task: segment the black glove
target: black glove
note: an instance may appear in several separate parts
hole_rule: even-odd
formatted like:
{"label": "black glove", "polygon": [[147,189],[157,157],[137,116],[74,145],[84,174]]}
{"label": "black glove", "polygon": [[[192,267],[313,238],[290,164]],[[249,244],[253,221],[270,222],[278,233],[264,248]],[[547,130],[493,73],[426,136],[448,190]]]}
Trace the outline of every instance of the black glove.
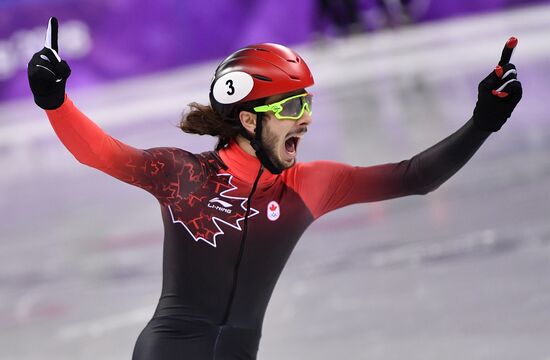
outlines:
{"label": "black glove", "polygon": [[34,54],[28,65],[28,77],[31,90],[34,96],[34,100],[37,105],[44,109],[55,109],[61,106],[64,102],[66,81],[71,72],[70,68],[66,62],[59,57],[58,52],[58,23],[56,17],[51,17],[49,21],[44,48],[40,51]]}
{"label": "black glove", "polygon": [[519,102],[522,96],[522,88],[521,84],[517,79],[517,72],[515,66],[509,62],[511,58],[513,51],[518,42],[516,38],[512,37],[507,41],[502,53],[501,58],[495,70],[488,75],[485,79],[481,81],[478,87],[478,100],[473,115],[473,120],[476,126],[481,130],[497,132],[511,115],[514,109]]}

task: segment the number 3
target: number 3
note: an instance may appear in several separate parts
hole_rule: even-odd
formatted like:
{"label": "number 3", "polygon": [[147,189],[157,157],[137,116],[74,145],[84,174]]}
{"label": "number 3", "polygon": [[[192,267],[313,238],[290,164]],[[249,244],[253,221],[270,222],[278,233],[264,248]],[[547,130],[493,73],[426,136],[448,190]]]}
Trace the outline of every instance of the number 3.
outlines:
{"label": "number 3", "polygon": [[229,89],[226,93],[229,95],[233,95],[235,93],[235,89],[233,85],[233,80],[230,79],[226,81],[226,85],[228,85]]}

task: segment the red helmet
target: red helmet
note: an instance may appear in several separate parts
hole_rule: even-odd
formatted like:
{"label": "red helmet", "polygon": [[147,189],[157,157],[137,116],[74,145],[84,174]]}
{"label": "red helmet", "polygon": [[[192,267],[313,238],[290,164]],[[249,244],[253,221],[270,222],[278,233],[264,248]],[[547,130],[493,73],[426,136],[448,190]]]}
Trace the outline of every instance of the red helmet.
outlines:
{"label": "red helmet", "polygon": [[263,43],[245,47],[228,56],[217,68],[210,89],[210,104],[219,113],[223,115],[229,115],[236,105],[242,103],[293,91],[314,85],[314,79],[306,63],[296,52],[282,45],[271,43]]}

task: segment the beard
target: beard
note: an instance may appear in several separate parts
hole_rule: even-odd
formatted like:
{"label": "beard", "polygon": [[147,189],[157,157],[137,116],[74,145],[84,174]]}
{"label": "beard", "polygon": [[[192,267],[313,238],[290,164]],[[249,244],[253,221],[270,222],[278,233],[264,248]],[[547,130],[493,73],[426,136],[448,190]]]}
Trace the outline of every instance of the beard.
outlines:
{"label": "beard", "polygon": [[279,148],[277,140],[277,135],[269,130],[268,126],[264,126],[262,130],[262,142],[266,153],[269,159],[274,166],[282,170],[288,169],[294,165],[296,161],[294,157],[291,162],[286,162],[281,159],[279,155]]}

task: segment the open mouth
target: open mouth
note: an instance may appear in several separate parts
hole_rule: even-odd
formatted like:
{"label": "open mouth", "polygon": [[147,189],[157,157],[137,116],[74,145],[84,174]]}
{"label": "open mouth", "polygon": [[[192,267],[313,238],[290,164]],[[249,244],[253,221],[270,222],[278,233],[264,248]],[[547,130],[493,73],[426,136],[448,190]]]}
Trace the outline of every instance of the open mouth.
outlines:
{"label": "open mouth", "polygon": [[297,151],[297,147],[300,140],[300,137],[296,136],[292,136],[288,138],[287,138],[284,144],[285,150],[289,158],[291,158],[295,156]]}

